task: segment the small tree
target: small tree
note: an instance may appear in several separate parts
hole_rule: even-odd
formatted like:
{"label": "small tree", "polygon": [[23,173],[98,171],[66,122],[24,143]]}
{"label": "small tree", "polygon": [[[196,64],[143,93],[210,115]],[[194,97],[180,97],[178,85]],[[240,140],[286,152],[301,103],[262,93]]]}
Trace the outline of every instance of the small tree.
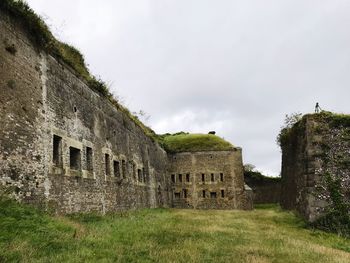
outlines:
{"label": "small tree", "polygon": [[244,165],[244,171],[247,172],[253,172],[251,171],[255,170],[256,166],[255,166],[252,164],[248,164],[250,163]]}
{"label": "small tree", "polygon": [[295,113],[287,114],[286,113],[285,118],[283,126],[281,126],[281,130],[276,139],[276,143],[280,146],[282,145],[285,139],[288,135],[292,127],[298,122],[302,119],[302,113],[296,112]]}

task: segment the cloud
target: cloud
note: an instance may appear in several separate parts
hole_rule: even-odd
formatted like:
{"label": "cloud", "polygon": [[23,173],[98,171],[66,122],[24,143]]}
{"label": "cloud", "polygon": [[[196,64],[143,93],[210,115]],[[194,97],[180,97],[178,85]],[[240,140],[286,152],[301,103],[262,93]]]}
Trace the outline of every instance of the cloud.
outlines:
{"label": "cloud", "polygon": [[324,109],[349,113],[350,77],[350,35],[347,31],[350,27],[350,2],[346,0],[325,1],[301,0],[234,1],[230,0],[215,1],[203,0],[178,1],[162,0],[100,1],[96,6],[96,1],[30,0],[29,4],[39,13],[49,17],[49,23],[60,38],[76,46],[83,51],[93,73],[99,75],[108,82],[113,83],[112,89],[123,98],[132,111],[143,110],[151,115],[150,124],[159,133],[178,131],[205,132],[216,130],[220,136],[243,148],[244,161],[255,165],[259,169],[274,175],[280,174],[280,152],[275,141],[286,112],[312,112],[317,100]]}

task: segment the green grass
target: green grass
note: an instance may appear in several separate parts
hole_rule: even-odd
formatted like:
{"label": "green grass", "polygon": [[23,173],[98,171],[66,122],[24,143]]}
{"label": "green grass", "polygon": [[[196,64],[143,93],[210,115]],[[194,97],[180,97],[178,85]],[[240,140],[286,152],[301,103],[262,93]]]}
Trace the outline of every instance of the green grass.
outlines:
{"label": "green grass", "polygon": [[27,206],[19,205],[12,201],[2,200],[0,204],[0,262],[279,262],[284,263],[293,262],[350,262],[350,241],[328,233],[306,229],[304,222],[289,212],[282,211],[275,205],[269,205],[259,206],[255,211],[213,211],[162,209],[151,209],[113,214],[102,216],[92,214],[57,217],[50,216]]}
{"label": "green grass", "polygon": [[171,153],[184,152],[207,151],[233,150],[233,146],[232,144],[217,136],[212,134],[192,134],[181,132],[174,134],[165,134],[159,136],[160,144],[164,147],[166,151]]}

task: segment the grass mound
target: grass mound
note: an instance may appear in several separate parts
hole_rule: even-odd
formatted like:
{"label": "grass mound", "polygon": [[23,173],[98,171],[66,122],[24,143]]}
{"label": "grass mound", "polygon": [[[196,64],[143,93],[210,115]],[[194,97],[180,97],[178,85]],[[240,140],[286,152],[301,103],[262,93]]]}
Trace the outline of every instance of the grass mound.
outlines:
{"label": "grass mound", "polygon": [[217,136],[212,134],[192,134],[182,132],[174,134],[166,134],[158,136],[161,144],[165,149],[166,151],[171,153],[184,152],[209,151],[216,151],[231,150],[235,147],[232,144]]}

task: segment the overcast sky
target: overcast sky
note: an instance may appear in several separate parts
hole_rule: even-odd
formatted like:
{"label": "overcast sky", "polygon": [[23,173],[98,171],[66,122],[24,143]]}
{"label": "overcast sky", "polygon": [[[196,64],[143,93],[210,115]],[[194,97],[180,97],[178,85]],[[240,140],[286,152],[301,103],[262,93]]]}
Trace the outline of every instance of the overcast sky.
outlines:
{"label": "overcast sky", "polygon": [[55,35],[61,40],[73,45],[83,52],[92,74],[99,76],[111,85],[111,90],[120,97],[131,111],[143,110],[151,117],[146,123],[158,133],[184,131],[204,133],[214,129],[218,135],[243,148],[244,163],[253,163],[259,170],[272,175],[279,175],[281,156],[275,140],[286,114],[297,112],[307,113],[313,111],[317,101],[323,109],[350,114],[350,0],[344,0],[192,0],[27,0],[31,7],[47,21]]}

